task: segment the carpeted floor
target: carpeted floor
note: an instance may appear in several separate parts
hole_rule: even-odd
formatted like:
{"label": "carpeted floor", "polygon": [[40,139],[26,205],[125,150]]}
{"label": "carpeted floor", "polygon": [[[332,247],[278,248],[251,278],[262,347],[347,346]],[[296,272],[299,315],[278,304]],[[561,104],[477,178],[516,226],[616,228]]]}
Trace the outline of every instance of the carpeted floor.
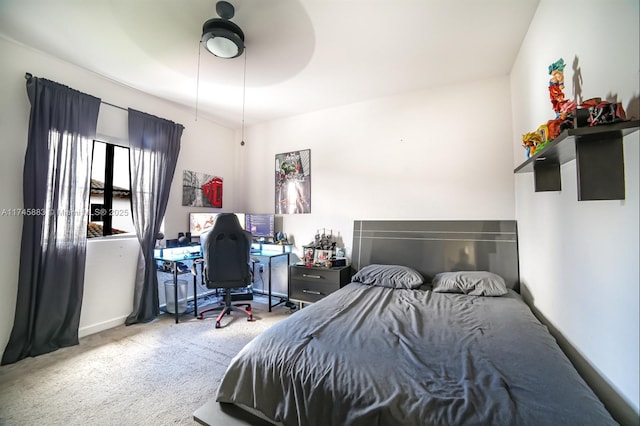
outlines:
{"label": "carpeted floor", "polygon": [[256,322],[249,322],[239,313],[234,313],[223,320],[223,328],[215,330],[215,317],[199,320],[186,313],[176,325],[173,317],[165,314],[149,324],[116,327],[81,339],[79,345],[34,358],[28,358],[14,364],[0,367],[0,426],[47,425],[194,425],[193,412],[214,396],[222,376],[231,358],[254,337],[293,312],[281,305],[268,312],[266,298],[259,296],[251,302]]}

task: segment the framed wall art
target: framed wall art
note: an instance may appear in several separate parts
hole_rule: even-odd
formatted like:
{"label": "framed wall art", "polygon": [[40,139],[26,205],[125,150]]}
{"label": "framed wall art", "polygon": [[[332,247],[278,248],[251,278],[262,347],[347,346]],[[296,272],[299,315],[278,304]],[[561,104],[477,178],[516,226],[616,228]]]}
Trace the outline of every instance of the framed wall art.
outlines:
{"label": "framed wall art", "polygon": [[275,214],[300,214],[311,213],[311,181],[310,158],[310,149],[305,150],[276,154],[275,159]]}
{"label": "framed wall art", "polygon": [[332,250],[324,250],[316,249],[314,253],[314,264],[322,266],[328,266],[329,263],[333,255],[333,254]]}
{"label": "framed wall art", "polygon": [[183,173],[183,206],[202,207],[209,207],[222,208],[223,192],[223,178],[207,174],[184,170]]}
{"label": "framed wall art", "polygon": [[310,246],[305,246],[303,249],[303,259],[304,263],[308,266],[310,266],[314,263],[315,257],[314,258],[315,248]]}

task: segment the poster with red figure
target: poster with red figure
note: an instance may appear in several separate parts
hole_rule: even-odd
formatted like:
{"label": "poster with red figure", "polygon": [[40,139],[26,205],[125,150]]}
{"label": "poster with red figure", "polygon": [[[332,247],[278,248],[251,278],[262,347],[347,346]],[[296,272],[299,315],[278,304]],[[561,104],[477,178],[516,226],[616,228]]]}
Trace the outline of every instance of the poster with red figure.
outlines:
{"label": "poster with red figure", "polygon": [[311,213],[311,186],[310,149],[305,150],[277,154],[275,157],[275,214],[304,214]]}

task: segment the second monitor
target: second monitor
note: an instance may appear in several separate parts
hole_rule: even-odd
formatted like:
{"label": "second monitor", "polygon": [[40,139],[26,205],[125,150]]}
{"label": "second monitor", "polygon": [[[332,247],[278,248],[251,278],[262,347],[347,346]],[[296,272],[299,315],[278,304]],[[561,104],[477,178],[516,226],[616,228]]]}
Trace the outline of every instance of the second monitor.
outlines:
{"label": "second monitor", "polygon": [[245,214],[245,229],[251,233],[255,239],[273,238],[275,233],[275,214]]}

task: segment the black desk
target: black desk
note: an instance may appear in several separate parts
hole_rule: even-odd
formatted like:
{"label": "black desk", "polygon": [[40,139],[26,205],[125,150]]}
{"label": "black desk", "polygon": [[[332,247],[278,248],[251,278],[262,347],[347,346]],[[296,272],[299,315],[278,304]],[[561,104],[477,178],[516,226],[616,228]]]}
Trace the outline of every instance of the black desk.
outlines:
{"label": "black desk", "polygon": [[[288,251],[276,252],[271,250],[267,251],[263,251],[257,252],[252,252],[251,256],[267,258],[268,266],[268,294],[269,306],[268,311],[271,312],[273,307],[277,306],[288,301],[288,293],[286,297],[280,297],[280,301],[276,304],[272,304],[272,263],[272,259],[282,256],[286,256],[286,266],[288,271],[290,260],[290,252]],[[254,282],[255,280],[255,262],[254,264]]]}
{"label": "black desk", "polygon": [[[174,248],[154,251],[154,260],[168,262],[173,276],[174,292],[175,321],[178,323],[180,314],[178,311],[178,275],[187,272],[178,272],[178,263],[186,261],[196,261],[202,259],[201,250],[196,253],[190,253],[186,250],[197,246],[189,246],[184,248]],[[268,258],[268,309],[271,313],[272,308],[288,301],[288,294],[286,298],[281,297],[278,303],[272,305],[272,259],[282,256],[286,256],[287,261],[286,265],[288,271],[290,260],[290,252],[283,248],[282,252],[276,252],[272,250],[263,250],[259,252],[251,252],[252,256]],[[194,316],[198,316],[197,307],[197,275],[193,277],[194,299]],[[254,265],[254,278],[255,276],[255,263]]]}
{"label": "black desk", "polygon": [[[178,263],[186,261],[196,261],[202,259],[202,255],[199,253],[182,253],[178,250],[172,249],[166,250],[160,251],[154,251],[154,260],[168,263],[173,276],[174,292],[174,300],[175,322],[178,323],[180,314],[178,311],[178,275],[186,273],[191,273],[191,271],[181,272],[178,271]],[[197,316],[197,298],[197,275],[194,275],[193,279],[194,299],[194,316]]]}

